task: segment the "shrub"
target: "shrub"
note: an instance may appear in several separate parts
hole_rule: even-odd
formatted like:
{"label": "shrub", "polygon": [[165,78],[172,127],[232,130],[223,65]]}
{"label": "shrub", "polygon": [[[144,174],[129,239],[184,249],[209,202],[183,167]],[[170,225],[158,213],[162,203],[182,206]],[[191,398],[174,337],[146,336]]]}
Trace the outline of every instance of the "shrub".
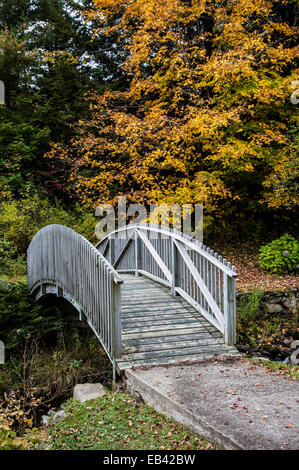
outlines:
{"label": "shrub", "polygon": [[255,320],[259,316],[260,310],[260,301],[263,295],[263,291],[256,288],[255,287],[252,291],[247,293],[242,296],[239,307],[239,316],[241,321],[246,323],[246,322]]}
{"label": "shrub", "polygon": [[[47,437],[45,432],[32,427],[32,421],[30,418],[26,418],[26,415],[20,407],[20,405],[17,400],[13,399],[10,402],[8,407],[5,407],[0,401],[0,450],[35,450],[39,449],[40,445]],[[27,421],[26,425],[30,425],[24,430],[22,437],[14,429],[14,424],[16,420]]]}
{"label": "shrub", "polygon": [[0,251],[1,263],[0,274],[9,274],[12,276],[26,274],[26,264],[25,259],[27,249],[34,235],[44,226],[55,223],[65,225],[73,229],[88,239],[92,241],[96,223],[96,218],[90,213],[84,213],[80,207],[76,205],[71,212],[56,204],[51,204],[48,199],[41,199],[36,195],[32,197],[26,197],[18,201],[9,199],[0,204]]}
{"label": "shrub", "polygon": [[89,214],[84,214],[81,209],[77,206],[70,212],[58,205],[51,204],[48,199],[40,199],[37,195],[25,198],[17,201],[13,200],[4,201],[0,207],[0,232],[4,239],[13,244],[16,254],[25,254],[28,246],[35,233],[43,227],[50,224],[56,223],[66,225],[77,231],[86,237],[92,236],[96,223],[96,219]]}
{"label": "shrub", "polygon": [[5,344],[6,350],[17,349],[23,346],[26,341],[30,341],[34,338],[44,337],[53,331],[56,335],[61,329],[61,321],[58,310],[51,308],[45,308],[40,304],[36,304],[33,298],[29,294],[26,282],[16,282],[16,283],[0,281],[0,325],[1,339]]}
{"label": "shrub", "polygon": [[259,262],[261,266],[271,273],[279,274],[279,275],[287,273],[294,273],[299,263],[299,244],[297,240],[293,237],[287,234],[285,234],[278,239],[274,240],[270,243],[261,247],[260,250]]}
{"label": "shrub", "polygon": [[1,448],[1,438],[4,444],[8,437],[13,437],[10,432],[6,435],[4,428],[1,436],[1,416],[6,417],[10,425],[10,431],[16,432],[18,436],[24,436],[29,429],[39,424],[39,416],[71,396],[74,387],[77,383],[94,382],[101,382],[110,386],[112,375],[110,362],[99,342],[91,332],[87,332],[82,339],[72,329],[52,346],[47,348],[39,348],[39,342],[34,339],[24,343],[22,351],[19,347],[19,354],[12,355],[0,370],[0,450]]}
{"label": "shrub", "polygon": [[25,255],[17,255],[14,247],[13,243],[4,238],[0,236],[0,260],[1,258],[0,274],[7,274],[11,277],[26,275],[27,269],[25,258]]}

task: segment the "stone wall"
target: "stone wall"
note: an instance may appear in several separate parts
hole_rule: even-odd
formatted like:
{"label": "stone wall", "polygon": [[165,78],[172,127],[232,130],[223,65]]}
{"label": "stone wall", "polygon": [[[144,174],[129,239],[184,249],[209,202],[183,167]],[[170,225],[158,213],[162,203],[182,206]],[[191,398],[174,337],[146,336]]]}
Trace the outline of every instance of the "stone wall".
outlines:
{"label": "stone wall", "polygon": [[[298,298],[299,300],[299,290],[288,290],[284,291],[265,291],[262,296],[260,300],[260,309],[267,314],[271,314],[275,315],[284,314],[288,315],[289,314],[294,315],[299,313],[298,309],[299,305]],[[237,308],[244,294],[239,292],[237,295]]]}

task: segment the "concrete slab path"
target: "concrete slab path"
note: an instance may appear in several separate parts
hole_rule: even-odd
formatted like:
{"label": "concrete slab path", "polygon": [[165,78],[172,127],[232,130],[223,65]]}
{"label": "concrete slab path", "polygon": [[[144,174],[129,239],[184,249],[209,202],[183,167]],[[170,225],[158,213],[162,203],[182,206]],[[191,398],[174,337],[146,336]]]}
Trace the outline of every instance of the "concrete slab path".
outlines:
{"label": "concrete slab path", "polygon": [[226,356],[220,356],[215,358],[198,362],[183,363],[176,365],[137,368],[126,371],[128,389],[132,392],[140,395],[145,402],[157,410],[173,417],[178,421],[202,434],[220,447],[226,449],[273,449],[299,449],[299,382],[265,369],[262,365],[253,363],[243,358],[233,358]]}

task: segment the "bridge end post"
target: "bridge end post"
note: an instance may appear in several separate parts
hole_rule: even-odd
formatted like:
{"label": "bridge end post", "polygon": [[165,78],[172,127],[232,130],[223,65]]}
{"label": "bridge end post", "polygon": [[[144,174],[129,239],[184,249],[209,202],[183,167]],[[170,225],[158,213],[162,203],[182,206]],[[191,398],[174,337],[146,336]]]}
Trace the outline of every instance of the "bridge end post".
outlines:
{"label": "bridge end post", "polygon": [[113,341],[112,348],[112,354],[114,359],[121,356],[121,351],[122,347],[121,342],[121,286],[112,281],[112,343]]}
{"label": "bridge end post", "polygon": [[171,238],[171,273],[172,277],[171,282],[171,292],[173,297],[177,296],[176,295],[176,288],[178,277],[178,252],[173,238]]}
{"label": "bridge end post", "polygon": [[138,277],[139,275],[139,269],[141,265],[141,243],[140,238],[138,235],[138,233],[136,229],[135,231],[135,242],[134,240],[135,246],[135,276]]}
{"label": "bridge end post", "polygon": [[115,283],[112,278],[112,362],[113,372],[112,387],[112,391],[115,392],[116,388],[116,358],[120,357],[122,349],[121,338],[121,288],[120,284]]}
{"label": "bridge end post", "polygon": [[235,279],[228,276],[228,275],[224,274],[224,343],[229,346],[234,345],[236,341],[236,309],[235,286]]}

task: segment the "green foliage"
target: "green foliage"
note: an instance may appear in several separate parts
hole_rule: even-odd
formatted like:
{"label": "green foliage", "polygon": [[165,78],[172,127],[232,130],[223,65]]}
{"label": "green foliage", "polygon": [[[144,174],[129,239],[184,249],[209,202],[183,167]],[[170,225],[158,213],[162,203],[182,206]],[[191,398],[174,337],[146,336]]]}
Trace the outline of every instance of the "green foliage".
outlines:
{"label": "green foliage", "polygon": [[11,430],[6,424],[5,428],[0,422],[0,449],[3,450],[12,450],[20,448],[14,444],[14,440],[16,437],[16,433]]}
{"label": "green foliage", "polygon": [[16,196],[29,185],[35,188],[45,189],[52,195],[64,196],[65,176],[57,164],[54,169],[42,157],[48,149],[50,140],[67,142],[75,134],[72,125],[88,113],[88,106],[83,96],[92,88],[106,89],[114,79],[114,85],[122,80],[117,64],[125,50],[111,47],[117,40],[117,34],[111,39],[102,34],[100,40],[92,40],[92,33],[97,21],[85,22],[81,11],[93,7],[92,0],[37,0],[33,2],[21,0],[8,0],[0,3],[0,78],[5,84],[5,106],[0,105],[0,185],[7,188]]}
{"label": "green foliage", "polygon": [[261,291],[256,288],[255,287],[252,291],[242,295],[239,307],[239,316],[242,321],[253,321],[259,316],[260,312],[260,301],[263,295],[263,291]]}
{"label": "green foliage", "polygon": [[0,450],[38,450],[41,444],[46,438],[45,432],[36,428],[30,429],[25,432],[24,436],[18,437],[16,432],[12,431],[10,427],[6,425],[2,425],[0,421]]}
{"label": "green foliage", "polygon": [[45,337],[51,333],[60,331],[61,327],[59,320],[58,312],[54,309],[44,308],[39,304],[35,303],[33,297],[28,294],[27,282],[16,282],[16,283],[0,281],[0,324],[1,340],[3,340],[7,351],[19,349],[23,347],[26,342],[31,341],[35,338]]}
{"label": "green foliage", "polygon": [[57,424],[52,424],[49,429],[50,441],[46,446],[52,450],[59,449],[77,450],[81,449],[104,450],[139,450],[143,449],[150,450],[167,449],[171,450],[188,449],[211,449],[215,448],[202,437],[166,416],[158,413],[148,406],[137,402],[131,395],[118,393],[113,395],[108,393],[102,398],[82,404],[77,402],[70,402],[66,409],[67,416]]}
{"label": "green foliage", "polygon": [[261,266],[269,272],[281,275],[287,273],[294,273],[299,262],[299,244],[297,240],[293,237],[285,233],[284,235],[268,244],[261,247],[259,261]]}
{"label": "green foliage", "polygon": [[56,204],[51,204],[49,200],[35,195],[31,197],[27,196],[18,201],[9,199],[0,203],[0,253],[2,260],[0,274],[10,273],[13,276],[26,274],[26,267],[25,258],[27,249],[34,235],[43,227],[50,224],[62,224],[70,227],[91,241],[95,241],[94,236],[94,232],[96,224],[96,218],[91,214],[85,214],[81,208],[77,205],[71,212]]}
{"label": "green foliage", "polygon": [[33,187],[37,180],[36,172],[32,171],[33,167],[38,166],[38,157],[40,153],[47,150],[50,139],[50,131],[47,126],[39,127],[36,122],[29,122],[33,119],[27,116],[26,108],[34,106],[32,101],[29,103],[20,103],[20,108],[23,104],[22,114],[23,112],[23,118],[27,122],[20,122],[16,114],[11,113],[6,109],[0,109],[0,181],[1,187],[12,192],[15,195],[19,196],[21,190],[29,187]]}

